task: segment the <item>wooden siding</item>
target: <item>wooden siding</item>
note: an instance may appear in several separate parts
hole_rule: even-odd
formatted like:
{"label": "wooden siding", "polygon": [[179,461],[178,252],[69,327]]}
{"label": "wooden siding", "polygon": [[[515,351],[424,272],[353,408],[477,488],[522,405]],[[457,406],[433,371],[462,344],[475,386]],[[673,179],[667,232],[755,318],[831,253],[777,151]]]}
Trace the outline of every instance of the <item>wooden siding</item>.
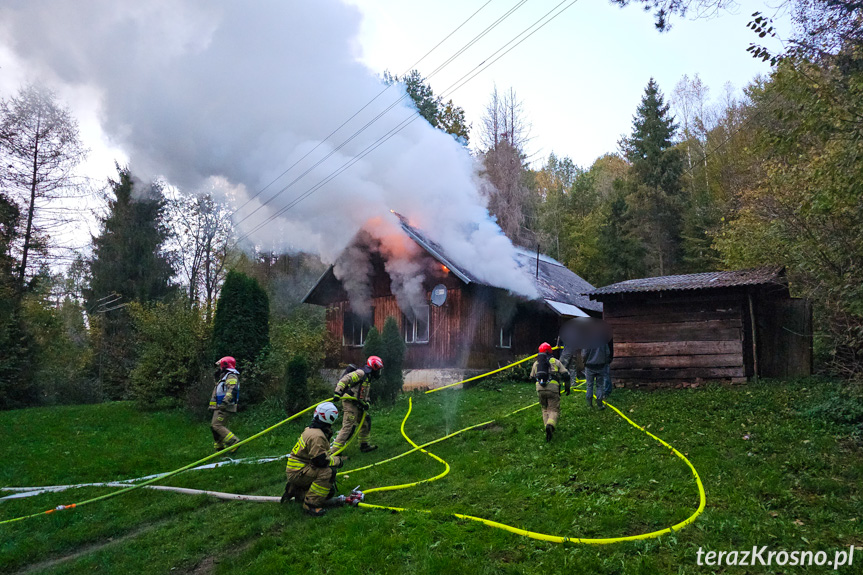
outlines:
{"label": "wooden siding", "polygon": [[606,302],[604,318],[613,330],[615,358],[611,366],[613,381],[624,385],[645,383],[652,385],[719,379],[741,381],[746,375],[743,340],[745,311],[740,296],[707,300],[703,298],[660,302],[648,301]]}
{"label": "wooden siding", "polygon": [[[405,362],[406,369],[445,368],[490,369],[510,362],[518,356],[533,353],[543,340],[555,344],[560,322],[556,315],[546,311],[540,304],[530,302],[517,304],[512,321],[512,348],[501,348],[499,338],[500,321],[496,321],[495,308],[498,298],[507,297],[503,292],[482,286],[468,285],[448,286],[448,298],[442,307],[430,306],[429,343],[407,343]],[[404,329],[402,313],[393,294],[372,298],[373,324],[381,332],[387,317],[396,316],[402,334]],[[341,344],[344,313],[351,311],[348,301],[338,301],[327,307],[327,329]],[[330,367],[363,361],[362,346],[342,346],[337,358],[329,359]]]}

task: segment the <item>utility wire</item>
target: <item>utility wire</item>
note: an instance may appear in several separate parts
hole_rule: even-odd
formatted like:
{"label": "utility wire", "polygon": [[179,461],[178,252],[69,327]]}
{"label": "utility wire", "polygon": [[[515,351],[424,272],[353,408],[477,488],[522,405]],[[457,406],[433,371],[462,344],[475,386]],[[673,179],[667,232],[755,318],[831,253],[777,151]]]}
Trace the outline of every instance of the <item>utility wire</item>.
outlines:
{"label": "utility wire", "polygon": [[[240,225],[260,210],[266,206],[328,159],[339,151],[409,96],[405,93],[370,120],[358,130],[325,155],[273,195],[239,220],[235,225]],[[430,79],[452,62],[478,41],[506,19],[527,2],[527,0],[521,0],[457,51],[428,75],[425,79]],[[296,162],[271,183],[267,187],[280,178],[309,155],[346,124],[392,86],[389,85],[374,98],[350,118]],[[261,193],[260,192],[246,201],[238,211]],[[417,64],[425,58],[425,56],[409,68],[414,69]]]}
{"label": "utility wire", "polygon": [[[385,134],[372,143],[355,156],[293,200],[284,207],[238,238],[237,243],[247,238],[265,226],[291,209],[390,139],[421,116],[414,112]],[[508,53],[576,3],[579,0],[572,0],[565,7],[549,18],[547,17],[567,1],[563,0],[528,27],[497,50],[470,71],[448,87],[443,93],[441,97],[447,97],[462,87],[468,82]],[[516,43],[501,53],[508,45]],[[518,40],[522,36],[527,33],[527,35]]]}
{"label": "utility wire", "polygon": [[[388,84],[376,95],[352,115],[320,141],[310,150],[279,175],[249,198],[236,210],[241,210],[301,162],[310,155],[370,105],[388,90],[392,84]],[[488,0],[464,21],[405,71],[402,74],[403,76],[417,66],[454,34],[469,22],[477,14],[493,1]]]}

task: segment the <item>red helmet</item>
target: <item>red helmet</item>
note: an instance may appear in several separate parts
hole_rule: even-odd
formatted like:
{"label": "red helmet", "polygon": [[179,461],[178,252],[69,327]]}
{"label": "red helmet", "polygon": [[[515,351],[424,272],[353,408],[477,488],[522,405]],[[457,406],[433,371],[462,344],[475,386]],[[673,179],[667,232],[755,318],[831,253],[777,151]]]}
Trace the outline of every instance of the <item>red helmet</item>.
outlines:
{"label": "red helmet", "polygon": [[383,362],[381,358],[373,355],[368,357],[367,362],[367,366],[375,370],[379,370],[383,368]]}
{"label": "red helmet", "polygon": [[538,349],[539,353],[548,353],[552,352],[552,347],[549,343],[545,342],[540,345]]}
{"label": "red helmet", "polygon": [[216,364],[220,369],[236,369],[236,361],[234,357],[229,356],[225,356],[219,360]]}

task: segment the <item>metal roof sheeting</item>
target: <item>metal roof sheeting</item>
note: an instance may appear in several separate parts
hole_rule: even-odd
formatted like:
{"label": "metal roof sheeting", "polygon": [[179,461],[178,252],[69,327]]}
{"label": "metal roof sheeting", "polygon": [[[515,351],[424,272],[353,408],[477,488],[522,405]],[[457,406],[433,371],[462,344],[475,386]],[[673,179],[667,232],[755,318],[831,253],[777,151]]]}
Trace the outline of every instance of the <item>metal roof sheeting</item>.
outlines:
{"label": "metal roof sheeting", "polygon": [[776,284],[787,285],[783,266],[768,266],[759,268],[730,271],[722,271],[680,275],[664,276],[629,280],[602,287],[589,292],[589,296],[593,299],[597,296],[616,294],[705,289],[724,288],[743,286]]}
{"label": "metal roof sheeting", "polygon": [[[538,258],[536,253],[516,246],[516,263],[533,279],[537,289],[545,301],[553,308],[552,302],[591,311],[602,312],[602,303],[591,300],[586,294],[595,289],[592,285],[557,261],[541,253]],[[421,231],[409,224],[405,218],[396,213],[400,220],[403,230],[432,256],[447,267],[455,275],[465,283],[475,283],[497,288],[502,287],[476,278],[468,269],[459,266],[457,262],[446,254],[441,246],[429,238]],[[578,317],[584,313],[562,313],[556,309],[554,310],[562,315]],[[539,263],[537,272],[537,258]]]}

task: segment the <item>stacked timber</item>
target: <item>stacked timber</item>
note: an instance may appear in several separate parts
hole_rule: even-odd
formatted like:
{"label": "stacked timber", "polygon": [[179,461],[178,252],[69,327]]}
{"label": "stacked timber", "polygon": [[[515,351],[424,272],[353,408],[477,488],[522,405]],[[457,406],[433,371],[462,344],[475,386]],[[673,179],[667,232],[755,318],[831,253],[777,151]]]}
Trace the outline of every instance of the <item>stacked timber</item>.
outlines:
{"label": "stacked timber", "polygon": [[621,302],[605,306],[604,320],[612,327],[614,342],[614,360],[611,366],[612,380],[621,386],[680,387],[711,380],[721,380],[737,383],[746,381],[744,357],[744,305],[739,298],[725,300],[694,298],[693,300]]}

